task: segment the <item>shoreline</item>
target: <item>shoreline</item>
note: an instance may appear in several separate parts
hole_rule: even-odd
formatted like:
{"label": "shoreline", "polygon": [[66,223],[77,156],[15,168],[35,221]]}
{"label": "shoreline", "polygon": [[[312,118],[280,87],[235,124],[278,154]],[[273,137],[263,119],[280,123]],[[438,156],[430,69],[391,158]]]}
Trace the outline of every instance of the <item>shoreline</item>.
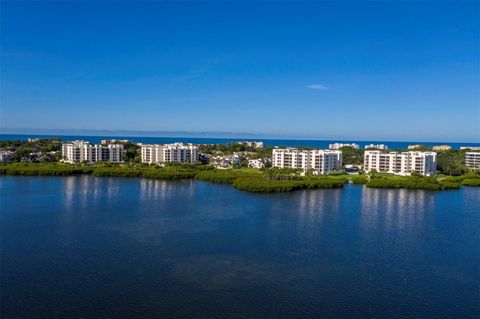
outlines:
{"label": "shoreline", "polygon": [[99,177],[121,177],[142,178],[162,180],[177,180],[194,179],[214,183],[229,184],[238,189],[251,192],[262,193],[271,193],[288,192],[304,189],[342,188],[345,183],[363,184],[370,188],[399,189],[419,189],[436,191],[458,189],[464,186],[480,186],[480,176],[476,174],[457,176],[442,176],[428,177],[412,176],[408,177],[385,174],[357,175],[339,174],[312,176],[299,176],[279,170],[245,170],[239,169],[221,170],[205,165],[174,165],[161,167],[157,166],[120,164],[121,165],[95,165],[87,166],[59,163],[12,163],[0,165],[0,176],[64,176],[87,175]]}

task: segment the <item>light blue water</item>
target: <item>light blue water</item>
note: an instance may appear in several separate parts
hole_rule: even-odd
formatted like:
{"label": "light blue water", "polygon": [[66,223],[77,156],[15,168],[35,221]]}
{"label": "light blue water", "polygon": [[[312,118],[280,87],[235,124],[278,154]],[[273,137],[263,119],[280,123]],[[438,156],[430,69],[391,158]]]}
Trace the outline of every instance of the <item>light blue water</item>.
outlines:
{"label": "light blue water", "polygon": [[465,188],[460,190],[439,192],[371,189],[356,185],[347,185],[342,189],[300,191],[291,193],[259,195],[240,191],[228,186],[193,181],[169,182],[142,179],[98,178],[90,176],[64,177],[5,177],[0,177],[1,295],[1,318],[408,318],[479,318],[480,248],[480,188]]}

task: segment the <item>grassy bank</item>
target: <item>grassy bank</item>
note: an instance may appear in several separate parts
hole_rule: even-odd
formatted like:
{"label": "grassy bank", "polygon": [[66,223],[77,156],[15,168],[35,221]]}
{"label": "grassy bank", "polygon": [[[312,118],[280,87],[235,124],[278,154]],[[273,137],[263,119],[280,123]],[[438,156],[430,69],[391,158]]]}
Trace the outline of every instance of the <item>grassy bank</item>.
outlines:
{"label": "grassy bank", "polygon": [[375,174],[371,176],[363,175],[353,175],[341,174],[325,176],[314,176],[304,177],[286,170],[265,171],[253,169],[220,170],[204,165],[173,165],[164,167],[144,165],[97,165],[87,166],[58,163],[11,163],[0,165],[0,175],[50,176],[87,175],[102,177],[135,177],[168,180],[194,179],[215,183],[230,184],[239,189],[254,192],[285,192],[303,189],[334,188],[340,187],[346,183],[363,184],[372,188],[386,188],[395,189],[399,188],[414,189],[437,190],[457,189],[463,186],[480,186],[480,176],[474,173],[455,177],[441,175],[434,177],[425,177],[415,176],[407,177],[388,174]]}

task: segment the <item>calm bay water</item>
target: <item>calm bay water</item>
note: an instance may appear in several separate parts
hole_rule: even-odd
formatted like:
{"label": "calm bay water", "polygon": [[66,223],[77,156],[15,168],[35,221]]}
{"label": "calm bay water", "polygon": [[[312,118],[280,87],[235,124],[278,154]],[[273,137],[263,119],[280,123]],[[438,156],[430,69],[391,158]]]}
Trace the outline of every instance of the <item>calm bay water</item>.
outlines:
{"label": "calm bay water", "polygon": [[139,179],[80,177],[0,177],[1,277],[1,318],[478,318],[480,314],[480,246],[480,188],[440,192],[371,189],[355,185],[346,185],[344,189],[302,191],[285,194],[251,194],[226,186],[193,181],[167,182]]}

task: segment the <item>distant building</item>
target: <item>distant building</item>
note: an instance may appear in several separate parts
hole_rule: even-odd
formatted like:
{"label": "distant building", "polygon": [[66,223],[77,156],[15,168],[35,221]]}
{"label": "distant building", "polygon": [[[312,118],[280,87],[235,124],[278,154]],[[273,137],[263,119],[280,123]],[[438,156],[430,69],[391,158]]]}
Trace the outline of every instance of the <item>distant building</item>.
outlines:
{"label": "distant building", "polygon": [[453,148],[449,145],[435,145],[437,146],[433,146],[432,149],[434,151],[447,151],[452,149]]}
{"label": "distant building", "polygon": [[417,145],[409,145],[407,146],[408,150],[412,150],[424,148],[426,146],[419,144],[415,144]]}
{"label": "distant building", "polygon": [[182,163],[195,163],[199,161],[199,153],[198,146],[192,144],[176,143],[171,144],[141,144],[141,159],[143,163],[156,164],[175,162]]}
{"label": "distant building", "polygon": [[248,162],[248,167],[253,168],[255,168],[260,169],[265,167],[265,166],[264,162],[260,159],[249,159]]}
{"label": "distant building", "polygon": [[264,147],[264,143],[259,141],[239,141],[241,142],[237,142],[237,144],[245,145],[245,146],[257,149],[258,148],[262,148]]}
{"label": "distant building", "polygon": [[460,150],[465,150],[480,151],[480,146],[462,146],[461,145]]}
{"label": "distant building", "polygon": [[13,152],[11,151],[6,151],[0,150],[0,162],[4,163],[12,161],[11,160],[11,156],[12,158]]}
{"label": "distant building", "polygon": [[62,161],[69,163],[80,163],[85,162],[90,164],[99,161],[115,163],[123,163],[124,159],[124,149],[122,144],[115,144],[103,145],[91,144],[85,141],[74,141],[62,144]]}
{"label": "distant building", "polygon": [[126,139],[114,139],[108,140],[104,139],[106,140],[101,140],[101,144],[120,144],[129,143],[130,141]]}
{"label": "distant building", "polygon": [[480,171],[480,152],[466,152],[465,155],[465,164],[469,170],[471,170]]}
{"label": "distant building", "polygon": [[27,138],[27,141],[30,142],[36,142],[40,141],[40,138]]}
{"label": "distant building", "polygon": [[436,174],[436,168],[437,154],[434,152],[421,152],[417,151],[403,152],[384,152],[376,150],[367,150],[364,154],[364,169],[367,173],[373,171],[390,173],[398,175],[408,176],[415,173],[425,176],[432,176]]}
{"label": "distant building", "polygon": [[336,150],[302,150],[295,148],[273,148],[273,156],[272,163],[273,167],[286,168],[294,168],[306,170],[312,170],[317,174],[325,175],[342,169],[342,151]]}
{"label": "distant building", "polygon": [[369,144],[364,146],[365,149],[377,149],[384,150],[388,149],[388,146],[384,144]]}
{"label": "distant building", "polygon": [[329,144],[329,149],[334,150],[338,150],[343,147],[349,147],[357,149],[359,149],[359,145],[355,143],[335,143],[333,144]]}

